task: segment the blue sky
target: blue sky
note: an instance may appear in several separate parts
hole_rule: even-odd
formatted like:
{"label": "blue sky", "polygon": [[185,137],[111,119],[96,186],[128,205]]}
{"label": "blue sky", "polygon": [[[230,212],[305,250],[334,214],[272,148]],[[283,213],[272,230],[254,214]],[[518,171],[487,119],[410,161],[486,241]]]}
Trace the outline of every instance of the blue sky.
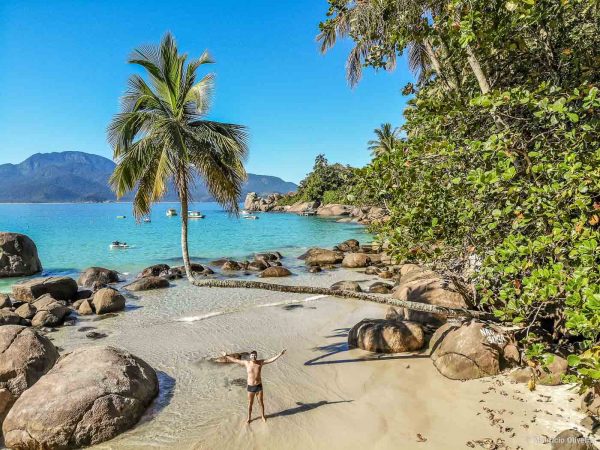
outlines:
{"label": "blue sky", "polygon": [[1,0],[0,8],[0,163],[16,163],[37,152],[75,150],[111,156],[105,135],[106,125],[118,110],[118,101],[134,68],[125,62],[132,49],[142,44],[157,43],[167,30],[174,34],[181,50],[195,57],[208,47],[217,63],[210,67],[217,74],[215,100],[210,119],[246,124],[251,134],[251,150],[247,168],[249,172],[276,175],[296,183],[309,171],[317,154],[324,153],[330,161],[360,166],[368,161],[367,141],[372,137],[372,130],[382,122],[401,123],[405,99],[399,91],[412,78],[402,60],[394,73],[367,71],[358,88],[351,90],[346,83],[344,65],[350,43],[342,43],[324,56],[319,53],[315,41],[319,21],[325,16],[327,0],[236,0],[190,1],[74,0],[30,1]]}

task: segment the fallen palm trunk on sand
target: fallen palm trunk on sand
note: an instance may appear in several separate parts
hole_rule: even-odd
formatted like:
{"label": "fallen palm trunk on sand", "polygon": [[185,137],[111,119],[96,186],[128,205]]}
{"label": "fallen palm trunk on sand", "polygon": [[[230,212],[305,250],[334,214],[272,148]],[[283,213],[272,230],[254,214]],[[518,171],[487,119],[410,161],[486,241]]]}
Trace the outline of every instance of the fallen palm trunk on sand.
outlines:
{"label": "fallen palm trunk on sand", "polygon": [[357,292],[344,290],[333,290],[329,288],[306,286],[283,285],[256,281],[238,280],[219,280],[207,279],[205,280],[195,280],[191,281],[194,286],[201,287],[234,288],[257,289],[293,293],[324,295],[345,298],[350,298],[394,306],[427,313],[442,314],[452,317],[464,317],[481,319],[486,320],[494,320],[493,315],[480,311],[476,311],[460,308],[454,308],[438,306],[386,297],[379,295],[361,292]]}

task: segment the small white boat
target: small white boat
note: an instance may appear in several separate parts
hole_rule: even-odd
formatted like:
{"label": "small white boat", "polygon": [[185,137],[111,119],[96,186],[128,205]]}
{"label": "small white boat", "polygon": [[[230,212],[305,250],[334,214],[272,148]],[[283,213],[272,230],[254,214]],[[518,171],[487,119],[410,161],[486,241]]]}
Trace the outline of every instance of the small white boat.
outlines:
{"label": "small white boat", "polygon": [[143,222],[146,223],[151,223],[151,219],[148,217],[147,217],[143,219]]}
{"label": "small white boat", "polygon": [[244,210],[241,211],[241,215],[246,216],[250,215],[252,214],[248,211],[244,209]]}
{"label": "small white boat", "polygon": [[171,208],[166,211],[166,216],[170,217],[175,216],[179,215],[178,214],[176,210],[172,208]]}
{"label": "small white boat", "polygon": [[110,244],[110,249],[128,249],[129,247],[129,245],[125,242],[115,241]]}
{"label": "small white boat", "polygon": [[247,215],[243,217],[245,218],[243,219],[255,220],[259,219],[259,217],[254,215]]}
{"label": "small white boat", "polygon": [[120,215],[115,217],[118,219],[124,219],[127,217],[124,215]]}
{"label": "small white boat", "polygon": [[199,211],[189,211],[188,214],[188,218],[193,219],[201,219],[205,218],[205,215],[201,214],[201,212]]}

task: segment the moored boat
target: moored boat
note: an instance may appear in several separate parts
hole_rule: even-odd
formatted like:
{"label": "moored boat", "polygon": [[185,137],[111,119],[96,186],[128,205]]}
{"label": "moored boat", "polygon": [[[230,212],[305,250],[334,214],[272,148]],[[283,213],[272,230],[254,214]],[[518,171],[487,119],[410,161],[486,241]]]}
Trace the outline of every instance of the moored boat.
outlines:
{"label": "moored boat", "polygon": [[205,218],[205,215],[201,214],[201,212],[199,211],[189,211],[188,214],[188,218],[193,219],[201,219]]}
{"label": "moored boat", "polygon": [[172,208],[171,208],[166,211],[166,216],[170,217],[175,216],[179,215],[178,214],[176,210]]}

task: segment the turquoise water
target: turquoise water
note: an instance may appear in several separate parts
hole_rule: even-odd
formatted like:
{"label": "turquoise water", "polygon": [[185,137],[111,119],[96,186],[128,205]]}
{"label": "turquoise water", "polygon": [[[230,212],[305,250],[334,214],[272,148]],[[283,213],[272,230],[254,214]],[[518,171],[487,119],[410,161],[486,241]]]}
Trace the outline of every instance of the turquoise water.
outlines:
{"label": "turquoise water", "polygon": [[[159,262],[179,264],[181,256],[180,235],[180,217],[167,217],[165,213],[168,208],[180,209],[177,203],[162,203],[155,206],[151,216],[152,223],[136,223],[132,216],[130,203],[108,203],[104,204],[0,204],[0,231],[11,231],[27,234],[36,243],[45,274],[73,274],[88,266],[101,266],[129,273]],[[206,214],[206,219],[189,221],[189,238],[190,254],[194,260],[204,261],[222,257],[242,258],[259,251],[278,250],[285,256],[297,256],[308,247],[315,246],[329,247],[346,239],[370,240],[363,227],[353,224],[335,223],[333,219],[314,217],[303,217],[293,214],[278,213],[258,214],[259,220],[230,217],[216,203],[198,203],[189,208],[199,210]],[[132,248],[124,250],[110,250],[109,245],[113,240],[126,241]],[[0,279],[0,290],[15,282]],[[116,219],[120,215],[125,215],[126,219]]]}

